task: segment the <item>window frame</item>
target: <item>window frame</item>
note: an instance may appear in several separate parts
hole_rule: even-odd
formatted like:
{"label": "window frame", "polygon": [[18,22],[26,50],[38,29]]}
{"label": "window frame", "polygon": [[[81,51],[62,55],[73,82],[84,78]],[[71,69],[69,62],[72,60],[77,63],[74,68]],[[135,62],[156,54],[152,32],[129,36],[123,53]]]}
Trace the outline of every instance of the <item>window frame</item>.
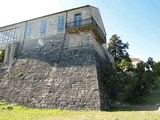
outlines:
{"label": "window frame", "polygon": [[48,21],[45,20],[41,21],[40,34],[42,36],[46,34],[47,26],[47,22]]}
{"label": "window frame", "polygon": [[[32,24],[28,24],[26,28],[26,38],[31,38],[32,32],[33,29]],[[19,34],[19,32],[16,33]]]}
{"label": "window frame", "polygon": [[80,12],[79,14],[75,14],[74,21],[74,27],[78,27],[81,26],[82,14]]}
{"label": "window frame", "polygon": [[62,17],[58,17],[58,20],[57,31],[60,32],[64,31],[65,25],[65,23],[64,16],[60,16]]}
{"label": "window frame", "polygon": [[18,40],[20,36],[20,28],[15,28],[11,29],[3,31],[0,32],[1,36],[0,34],[0,43],[7,42],[11,41]]}

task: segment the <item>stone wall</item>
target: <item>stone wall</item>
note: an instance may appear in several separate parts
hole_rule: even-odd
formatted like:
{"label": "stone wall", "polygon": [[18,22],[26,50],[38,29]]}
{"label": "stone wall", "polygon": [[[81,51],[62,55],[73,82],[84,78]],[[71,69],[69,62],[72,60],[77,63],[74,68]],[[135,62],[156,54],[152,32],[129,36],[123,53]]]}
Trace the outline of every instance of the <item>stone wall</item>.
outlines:
{"label": "stone wall", "polygon": [[11,103],[16,103],[24,105],[29,107],[44,108],[54,109],[55,108],[65,109],[80,110],[104,110],[108,109],[107,98],[107,94],[105,90],[104,81],[103,76],[104,78],[104,66],[106,61],[98,54],[93,46],[81,47],[76,47],[76,49],[71,49],[65,48],[59,60],[57,59],[60,55],[61,49],[56,49],[53,44],[49,46],[40,48],[32,49],[22,52],[17,61],[11,68],[10,70],[5,70],[1,68],[0,79],[0,101],[5,101]]}
{"label": "stone wall", "polygon": [[[0,66],[0,101],[4,101],[12,103],[16,103],[24,105],[30,107],[42,108],[42,107],[51,109],[56,108],[67,109],[80,110],[84,109],[89,110],[104,110],[108,109],[107,96],[105,89],[105,84],[104,79],[105,71],[104,67],[107,61],[113,61],[112,57],[108,58],[109,54],[106,49],[106,48],[99,44],[96,37],[92,31],[88,30],[75,33],[66,33],[64,27],[64,30],[60,32],[57,31],[58,23],[58,18],[63,16],[65,20],[64,23],[73,22],[75,18],[75,15],[81,13],[82,20],[90,18],[94,18],[97,23],[105,34],[105,31],[101,17],[98,9],[94,7],[90,6],[86,6],[75,9],[73,9],[53,14],[44,16],[30,20],[7,26],[0,28],[0,32],[10,30],[14,28],[20,28],[20,35],[17,40],[13,41],[4,42],[0,45],[0,49],[5,51],[5,55],[4,64]],[[46,35],[40,35],[41,21],[46,20]],[[26,38],[26,26],[31,24],[33,28],[32,30],[33,32],[29,38]],[[39,41],[43,42],[44,45],[40,44]],[[7,68],[5,64],[11,65]]]}

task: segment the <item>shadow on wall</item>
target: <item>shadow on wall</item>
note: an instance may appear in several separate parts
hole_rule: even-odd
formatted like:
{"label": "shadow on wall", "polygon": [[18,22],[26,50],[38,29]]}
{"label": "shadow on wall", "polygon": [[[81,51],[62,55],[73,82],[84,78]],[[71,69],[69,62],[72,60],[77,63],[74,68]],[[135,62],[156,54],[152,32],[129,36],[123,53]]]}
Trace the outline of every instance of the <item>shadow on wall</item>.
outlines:
{"label": "shadow on wall", "polygon": [[3,77],[0,89],[0,100],[4,100],[10,103],[18,103],[26,106],[33,107],[39,107],[52,108],[73,109],[77,110],[87,109],[100,110],[99,91],[98,83],[97,76],[98,78],[96,67],[97,62],[96,57],[98,55],[93,47],[82,48],[78,49],[64,49],[63,53],[57,63],[57,59],[61,53],[61,49],[55,49],[54,46],[47,46],[47,47],[32,49],[21,53],[16,63],[11,67],[10,72],[3,74]]}
{"label": "shadow on wall", "polygon": [[[94,62],[96,62],[94,58],[95,56],[95,51],[93,47],[86,48],[82,48],[70,49],[64,49],[62,54],[60,57],[61,51],[61,49],[55,49],[54,46],[48,46],[46,47],[38,48],[25,51],[26,52],[21,53],[18,59],[25,59],[29,62],[30,59],[34,59],[39,61],[47,63],[52,66],[55,66],[55,63],[57,66],[55,67],[62,67],[79,66],[89,66],[96,63]],[[35,64],[36,66],[36,63]]]}
{"label": "shadow on wall", "polygon": [[[53,76],[50,74],[55,74],[55,76],[59,75],[68,76],[77,73],[77,80],[83,78],[82,74],[88,77],[88,78],[92,77],[97,74],[96,71],[96,54],[97,54],[93,47],[82,48],[72,49],[64,49],[63,53],[58,61],[57,60],[61,52],[61,49],[55,49],[54,46],[48,46],[46,47],[32,49],[22,52],[19,56],[17,61],[15,63],[10,69],[11,73],[10,72],[2,73],[4,74],[0,76],[2,77],[5,76],[10,73],[9,78],[9,79],[32,80],[43,80],[48,79],[49,76]],[[16,76],[20,73],[24,74],[22,76],[18,77]]]}

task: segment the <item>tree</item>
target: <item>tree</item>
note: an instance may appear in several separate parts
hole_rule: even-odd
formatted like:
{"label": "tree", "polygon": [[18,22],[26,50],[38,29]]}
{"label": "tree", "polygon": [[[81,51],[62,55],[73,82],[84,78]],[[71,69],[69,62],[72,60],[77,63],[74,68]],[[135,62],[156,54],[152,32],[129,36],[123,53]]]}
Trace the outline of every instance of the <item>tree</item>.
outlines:
{"label": "tree", "polygon": [[[150,93],[150,89],[151,90],[157,89],[160,85],[159,86],[160,78],[160,62],[156,63],[150,56],[147,61],[147,62],[140,61],[142,62],[138,63],[136,68],[133,68],[129,55],[127,51],[129,44],[127,43],[123,43],[117,35],[113,35],[110,40],[109,44],[108,45],[108,50],[113,56],[116,64],[115,65],[115,69],[107,69],[106,72],[111,74],[106,74],[106,81],[107,87],[111,90],[106,90],[109,91],[110,98],[116,99],[120,98],[122,101],[122,99],[126,101],[133,102],[139,102],[144,97]],[[114,88],[118,88],[118,91],[115,91]],[[111,70],[115,72],[109,72],[109,70]],[[119,96],[119,92],[120,94],[122,96]]]}
{"label": "tree", "polygon": [[152,60],[154,59],[151,57],[149,57],[147,61],[148,66],[149,64],[149,69],[153,69],[153,68],[156,64],[156,62]]}
{"label": "tree", "polygon": [[160,61],[159,61],[156,63],[155,64],[152,69],[154,73],[155,76],[159,76],[160,78]]}
{"label": "tree", "polygon": [[133,70],[133,66],[132,63],[127,61],[126,59],[122,59],[122,60],[117,66],[124,72]]}
{"label": "tree", "polygon": [[160,61],[159,61],[156,63],[155,64],[152,69],[154,77],[155,77],[154,86],[155,89],[159,89],[160,91]]}
{"label": "tree", "polygon": [[142,62],[138,63],[136,68],[133,68],[133,66],[131,62],[131,60],[127,51],[129,44],[127,43],[123,43],[117,35],[113,35],[110,40],[108,46],[108,50],[112,55],[114,58],[116,65],[115,63],[114,69],[108,62],[106,69],[106,74],[105,78],[107,89],[109,95],[112,100],[117,99],[124,100],[130,102],[140,102],[142,99],[143,98],[149,94],[151,90],[156,90],[156,89],[160,88],[160,62],[157,62],[153,61],[153,58],[149,57],[147,61],[147,62],[140,61]]}
{"label": "tree", "polygon": [[120,41],[120,37],[116,35],[113,35],[110,40],[109,44],[108,45],[108,50],[112,55],[114,58],[116,64],[117,62],[117,64],[121,62],[122,59],[126,59],[127,61],[131,61],[128,53],[126,50],[127,48],[128,50],[129,44],[127,43],[123,43],[121,39]]}
{"label": "tree", "polygon": [[133,69],[133,76],[129,76],[129,80],[126,79],[127,83],[128,84],[124,84],[124,88],[125,88],[123,92],[124,94],[125,100],[132,102],[139,102],[143,98],[149,94],[151,90],[155,90],[157,89],[159,85],[159,81],[157,73],[160,67],[157,66],[155,61],[153,61],[153,58],[149,57],[147,61],[148,62],[145,62],[141,61],[141,62],[137,64],[137,67]]}

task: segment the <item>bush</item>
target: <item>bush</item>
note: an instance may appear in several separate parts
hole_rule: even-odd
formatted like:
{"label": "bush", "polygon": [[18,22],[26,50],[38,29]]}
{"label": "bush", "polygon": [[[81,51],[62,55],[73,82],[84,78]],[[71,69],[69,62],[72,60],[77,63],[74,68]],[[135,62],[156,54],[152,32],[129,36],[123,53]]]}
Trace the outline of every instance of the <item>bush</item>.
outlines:
{"label": "bush", "polygon": [[[141,100],[148,95],[149,95],[151,89],[158,89],[160,84],[160,81],[159,76],[155,75],[153,70],[151,69],[151,65],[147,63],[142,62],[138,64],[137,63],[137,68],[131,69],[129,71],[123,70],[125,69],[115,68],[117,69],[111,68],[111,67],[110,63],[107,64],[106,69],[106,75],[105,79],[108,93],[111,99],[113,100],[118,99],[129,102],[134,103],[141,102]],[[152,68],[154,66],[153,64]],[[123,68],[125,67],[120,67]],[[151,63],[153,63],[152,61]]]}

